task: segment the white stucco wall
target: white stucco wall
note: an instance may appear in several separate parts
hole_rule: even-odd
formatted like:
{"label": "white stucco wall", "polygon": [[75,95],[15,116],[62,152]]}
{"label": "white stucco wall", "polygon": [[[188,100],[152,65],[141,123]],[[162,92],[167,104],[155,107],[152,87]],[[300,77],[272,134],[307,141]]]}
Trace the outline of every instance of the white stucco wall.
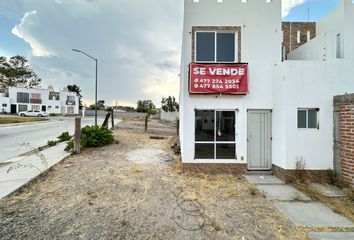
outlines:
{"label": "white stucco wall", "polygon": [[10,111],[10,103],[9,98],[4,96],[5,95],[0,95],[0,114],[4,112],[7,113],[11,112]]}
{"label": "white stucco wall", "polygon": [[[238,160],[216,161],[219,163],[246,163],[247,159],[247,109],[273,109],[273,81],[276,64],[280,63],[281,57],[281,7],[280,0],[273,0],[270,4],[265,1],[249,1],[245,4],[240,1],[226,1],[219,3],[215,0],[200,0],[200,3],[193,3],[193,0],[185,0],[185,7],[181,72],[181,91],[180,95],[181,111],[180,117],[181,125],[180,137],[182,148],[182,161],[196,163],[199,161],[194,160],[194,149],[195,109],[239,110],[236,119],[236,141]],[[191,36],[192,26],[241,26],[241,62],[249,63],[249,94],[245,96],[190,95],[188,91],[188,66],[191,61],[192,45]],[[216,162],[215,160],[211,160],[206,162]]]}
{"label": "white stucco wall", "polygon": [[[320,170],[333,169],[333,96],[344,94],[347,92],[354,92],[354,88],[353,79],[349,77],[354,75],[353,63],[342,60],[332,62],[310,61],[286,61],[281,64],[281,75],[279,87],[280,93],[276,100],[282,103],[275,104],[274,113],[282,116],[285,126],[284,131],[279,131],[279,136],[274,137],[276,146],[273,161],[274,164],[280,163],[285,169],[295,169],[297,159],[305,159],[307,169]],[[297,108],[319,108],[319,129],[297,129]]]}

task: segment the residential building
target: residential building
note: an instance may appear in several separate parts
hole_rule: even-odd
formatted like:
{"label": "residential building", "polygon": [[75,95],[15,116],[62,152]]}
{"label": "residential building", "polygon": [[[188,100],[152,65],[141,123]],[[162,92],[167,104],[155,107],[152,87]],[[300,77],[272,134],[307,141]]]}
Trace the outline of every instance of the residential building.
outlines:
{"label": "residential building", "polygon": [[66,91],[55,91],[51,89],[26,88],[10,87],[7,93],[0,96],[1,112],[12,113],[17,113],[22,111],[33,110],[39,110],[44,111],[50,114],[74,115],[79,113],[79,100],[78,96],[74,93]]}
{"label": "residential building", "polygon": [[[281,8],[281,0],[185,0],[180,87],[180,136],[182,160],[185,170],[196,170],[223,169],[229,172],[242,172],[256,170],[270,170],[286,181],[292,179],[296,169],[306,170],[313,180],[323,181],[328,169],[333,169],[333,96],[354,92],[353,76],[354,52],[354,3],[350,0],[342,0],[338,9],[319,22],[305,25],[294,24],[296,32],[306,29],[306,38],[301,34],[295,48],[290,48],[288,56],[284,58],[283,48],[287,23],[282,23]],[[293,38],[291,33],[287,41]]]}

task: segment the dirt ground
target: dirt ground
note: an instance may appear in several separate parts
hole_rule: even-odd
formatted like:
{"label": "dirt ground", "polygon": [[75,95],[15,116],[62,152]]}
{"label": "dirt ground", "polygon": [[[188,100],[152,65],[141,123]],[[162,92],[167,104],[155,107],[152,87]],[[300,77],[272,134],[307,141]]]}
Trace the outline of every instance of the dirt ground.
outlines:
{"label": "dirt ground", "polygon": [[[173,155],[170,148],[175,130],[173,126],[155,121],[149,124],[150,132],[144,134],[142,122],[125,120],[114,133],[119,143],[101,148],[84,150],[82,154],[70,157],[55,167],[47,174],[36,181],[16,195],[0,201],[0,239],[168,239],[244,239],[307,239],[306,231],[295,226],[251,185],[240,176],[225,174],[218,175],[186,174],[181,172],[178,157]],[[153,140],[149,138],[152,133],[170,137],[163,140]]]}

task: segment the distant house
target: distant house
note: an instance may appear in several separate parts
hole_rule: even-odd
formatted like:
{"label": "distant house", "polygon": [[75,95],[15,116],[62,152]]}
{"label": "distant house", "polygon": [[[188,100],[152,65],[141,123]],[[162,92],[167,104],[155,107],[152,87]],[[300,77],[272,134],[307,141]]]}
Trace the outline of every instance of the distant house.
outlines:
{"label": "distant house", "polygon": [[44,111],[50,114],[74,115],[79,113],[79,97],[74,93],[66,91],[55,91],[51,89],[28,88],[10,87],[7,93],[0,95],[0,112],[5,113],[10,113],[14,114],[22,111],[33,110],[39,110]]}

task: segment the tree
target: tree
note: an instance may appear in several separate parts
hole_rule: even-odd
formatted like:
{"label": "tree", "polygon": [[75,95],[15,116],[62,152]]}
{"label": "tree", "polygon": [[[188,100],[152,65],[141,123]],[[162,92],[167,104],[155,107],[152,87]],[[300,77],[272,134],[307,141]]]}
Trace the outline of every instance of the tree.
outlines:
{"label": "tree", "polygon": [[31,88],[39,86],[41,82],[41,80],[34,71],[34,70],[30,68],[28,64],[28,60],[23,56],[16,55],[12,57],[8,60],[4,57],[0,57],[0,92],[7,92],[10,87],[26,87]]}
{"label": "tree", "polygon": [[[156,108],[152,101],[150,100],[139,100],[137,103],[137,112],[139,112],[148,113],[150,115],[149,113],[154,113],[155,108]],[[155,113],[156,115],[156,110]],[[155,114],[151,114],[153,115]]]}
{"label": "tree", "polygon": [[74,84],[75,85],[69,85],[66,87],[69,92],[71,92],[76,93],[79,98],[79,107],[81,110],[83,106],[82,103],[82,98],[81,91],[80,87]]}
{"label": "tree", "polygon": [[105,101],[103,100],[98,100],[97,103],[99,108],[105,108]]}
{"label": "tree", "polygon": [[[103,100],[98,100],[97,102],[97,106],[98,106],[97,110],[102,109],[106,108],[105,107],[105,101]],[[96,104],[92,104],[91,106],[90,104],[90,109],[93,110],[97,109],[96,108]]]}
{"label": "tree", "polygon": [[170,96],[166,98],[162,98],[161,105],[162,103],[162,110],[166,112],[172,112],[179,111],[179,104],[175,101],[175,97],[172,97]]}

